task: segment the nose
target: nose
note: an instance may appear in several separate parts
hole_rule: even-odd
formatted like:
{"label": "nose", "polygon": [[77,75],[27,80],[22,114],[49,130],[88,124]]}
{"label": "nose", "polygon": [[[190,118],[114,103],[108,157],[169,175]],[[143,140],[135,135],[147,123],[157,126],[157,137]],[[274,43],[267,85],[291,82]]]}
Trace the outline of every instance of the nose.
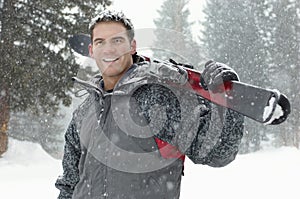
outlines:
{"label": "nose", "polygon": [[106,42],[102,49],[104,54],[110,54],[115,52],[116,50],[116,49],[110,42]]}

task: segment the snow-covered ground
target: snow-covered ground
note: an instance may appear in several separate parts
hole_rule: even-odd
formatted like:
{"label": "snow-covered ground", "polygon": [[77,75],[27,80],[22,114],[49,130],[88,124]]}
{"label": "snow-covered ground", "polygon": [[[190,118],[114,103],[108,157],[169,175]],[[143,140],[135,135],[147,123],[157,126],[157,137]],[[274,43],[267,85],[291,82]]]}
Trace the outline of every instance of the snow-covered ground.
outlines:
{"label": "snow-covered ground", "polygon": [[[185,175],[182,181],[181,199],[217,199],[222,198],[227,199],[252,199],[256,198],[263,199],[300,199],[299,187],[300,173],[300,150],[293,148],[281,148],[279,149],[272,149],[246,155],[238,155],[236,160],[229,165],[223,168],[212,168],[205,166],[192,164],[189,160],[186,161],[185,168]],[[0,160],[0,199],[52,199],[57,197],[58,192],[54,186],[54,183],[57,177],[61,172],[61,162],[52,158],[42,149],[40,145],[28,142],[21,142],[16,140],[10,139],[9,149]]]}

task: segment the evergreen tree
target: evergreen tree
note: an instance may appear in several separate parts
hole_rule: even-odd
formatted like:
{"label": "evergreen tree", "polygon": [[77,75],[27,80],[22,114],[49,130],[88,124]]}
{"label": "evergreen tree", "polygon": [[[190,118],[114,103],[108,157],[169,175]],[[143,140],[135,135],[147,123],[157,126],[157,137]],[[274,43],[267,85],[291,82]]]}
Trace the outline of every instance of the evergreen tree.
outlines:
{"label": "evergreen tree", "polygon": [[193,41],[193,37],[191,31],[191,26],[194,24],[187,21],[190,14],[189,10],[186,7],[189,2],[188,0],[165,0],[161,8],[158,12],[160,16],[159,18],[154,20],[154,22],[157,28],[155,31],[156,38],[155,45],[154,57],[163,60],[167,60],[171,58],[178,62],[191,64],[197,66],[202,60],[199,47],[195,41]]}
{"label": "evergreen tree", "polygon": [[17,0],[0,0],[0,72],[1,76],[0,81],[0,154],[6,150],[7,146],[7,138],[6,134],[9,118],[9,114],[12,110],[16,112],[30,110],[32,113],[37,114],[42,112],[51,113],[56,111],[60,102],[67,106],[71,104],[71,98],[68,94],[72,87],[70,78],[76,74],[78,67],[72,54],[66,43],[69,36],[77,32],[86,32],[89,20],[98,10],[111,3],[109,0],[87,0],[89,1],[69,0],[49,1],[43,0],[29,1]]}
{"label": "evergreen tree", "polygon": [[270,14],[272,16],[274,31],[273,29],[272,56],[272,66],[275,73],[274,77],[274,81],[279,89],[284,90],[292,103],[292,112],[289,118],[285,124],[280,127],[281,132],[278,135],[276,140],[279,145],[291,146],[295,146],[299,148],[300,136],[300,110],[299,106],[300,102],[299,96],[300,90],[299,86],[300,82],[299,76],[300,72],[300,2],[295,0],[273,0],[272,2],[273,8]]}
{"label": "evergreen tree", "polygon": [[267,47],[263,41],[262,35],[267,27],[260,24],[265,22],[263,14],[264,8],[260,6],[263,5],[265,1],[226,0],[228,1],[216,0],[208,0],[205,11],[206,19],[203,24],[204,28],[202,41],[207,53],[207,56],[218,61],[226,63],[235,69],[239,74],[241,79],[246,82],[264,86],[269,84],[266,77],[265,69],[268,67],[265,59],[267,54]]}
{"label": "evergreen tree", "polygon": [[[203,44],[206,48],[207,56],[227,64],[235,69],[239,74],[242,81],[264,87],[277,88],[293,97],[299,90],[298,86],[299,64],[299,2],[294,0],[287,1],[283,0],[229,0],[225,1],[219,0],[207,0],[207,5],[205,10],[206,16],[202,40]],[[289,120],[282,125],[274,127],[261,125],[251,120],[246,119],[245,135],[243,141],[242,152],[248,152],[257,150],[261,147],[261,143],[271,138],[286,144],[291,142],[291,134],[293,142],[299,144],[299,115],[299,111],[293,107],[296,111],[291,116],[293,123],[289,125]],[[299,104],[296,99],[289,96],[292,103]],[[289,137],[284,132],[288,132]]]}
{"label": "evergreen tree", "polygon": [[10,116],[8,135],[13,138],[24,141],[28,141],[38,143],[40,143],[44,150],[49,153],[53,157],[58,159],[62,157],[63,146],[64,142],[63,137],[59,132],[63,132],[64,129],[54,120],[63,119],[63,115],[59,115],[54,117],[50,114],[42,114],[36,115],[29,112],[18,112],[16,113],[11,113]]}
{"label": "evergreen tree", "polygon": [[[269,74],[270,50],[270,35],[272,28],[266,11],[268,10],[270,5],[267,0],[229,0],[225,1],[219,0],[208,0],[205,8],[206,19],[203,24],[204,28],[203,33],[202,42],[205,47],[207,54],[206,56],[229,65],[237,71],[242,81],[264,87],[269,87],[271,84]],[[245,148],[241,151],[246,152],[258,150],[260,149],[261,142],[267,139],[266,134],[266,127],[246,118],[244,142]]]}

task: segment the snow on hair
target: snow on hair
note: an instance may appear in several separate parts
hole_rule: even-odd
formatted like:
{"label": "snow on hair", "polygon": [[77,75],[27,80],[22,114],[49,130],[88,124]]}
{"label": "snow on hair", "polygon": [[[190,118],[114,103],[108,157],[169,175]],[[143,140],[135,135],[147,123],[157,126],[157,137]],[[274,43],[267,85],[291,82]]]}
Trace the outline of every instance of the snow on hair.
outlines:
{"label": "snow on hair", "polygon": [[129,19],[125,16],[123,12],[119,11],[109,10],[105,10],[92,19],[89,25],[89,29],[91,34],[92,34],[94,28],[97,23],[104,22],[108,22],[112,21],[115,22],[119,22],[123,24],[128,32],[129,38],[132,39],[133,39],[134,35],[134,27],[130,19]]}

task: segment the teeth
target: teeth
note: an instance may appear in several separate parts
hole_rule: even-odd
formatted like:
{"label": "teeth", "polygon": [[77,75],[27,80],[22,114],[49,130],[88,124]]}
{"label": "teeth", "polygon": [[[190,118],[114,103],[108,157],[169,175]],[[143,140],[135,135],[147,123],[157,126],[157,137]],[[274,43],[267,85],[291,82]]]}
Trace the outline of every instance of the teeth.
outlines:
{"label": "teeth", "polygon": [[118,58],[104,58],[103,61],[108,62],[112,62],[118,60]]}

